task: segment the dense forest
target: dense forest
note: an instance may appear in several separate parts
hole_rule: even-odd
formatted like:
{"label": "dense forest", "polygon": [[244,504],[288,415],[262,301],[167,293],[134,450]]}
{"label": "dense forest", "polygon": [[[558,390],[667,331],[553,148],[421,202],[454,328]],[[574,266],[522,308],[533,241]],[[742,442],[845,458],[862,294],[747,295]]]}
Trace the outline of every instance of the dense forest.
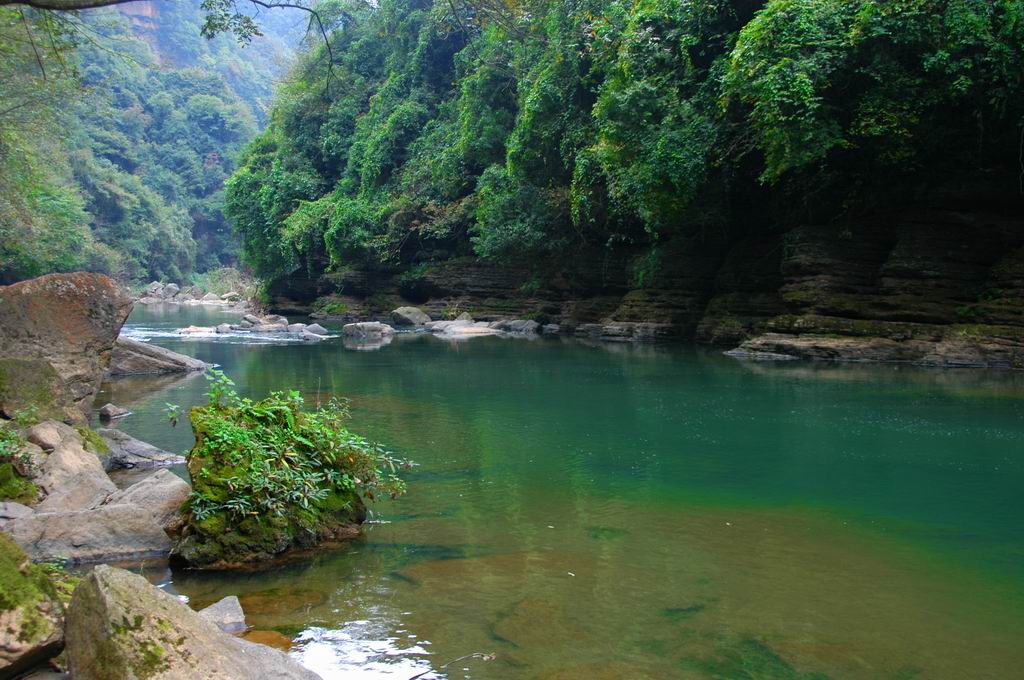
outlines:
{"label": "dense forest", "polygon": [[161,278],[183,281],[193,271],[203,271],[236,261],[237,247],[222,214],[224,180],[233,172],[240,148],[255,135],[270,100],[274,75],[282,71],[293,45],[301,35],[279,13],[261,38],[244,47],[227,35],[209,41],[199,34],[205,16],[197,2],[182,2],[161,13],[162,4],[150,3],[72,14],[0,7],[0,94],[4,107],[0,118],[0,281],[11,281],[53,271],[92,270],[112,274],[125,281]]}
{"label": "dense forest", "polygon": [[1024,4],[1017,0],[636,0],[547,0],[535,2],[384,0],[377,7],[358,2],[322,2],[318,6],[332,28],[329,43],[306,52],[273,103],[269,127],[248,147],[241,167],[227,183],[226,212],[243,238],[245,260],[267,280],[348,267],[416,273],[418,266],[459,255],[526,263],[543,275],[578,251],[628,247],[640,252],[633,269],[638,284],[663,264],[666,243],[741,225],[757,228],[835,219],[897,204],[1020,210],[1024,136]]}

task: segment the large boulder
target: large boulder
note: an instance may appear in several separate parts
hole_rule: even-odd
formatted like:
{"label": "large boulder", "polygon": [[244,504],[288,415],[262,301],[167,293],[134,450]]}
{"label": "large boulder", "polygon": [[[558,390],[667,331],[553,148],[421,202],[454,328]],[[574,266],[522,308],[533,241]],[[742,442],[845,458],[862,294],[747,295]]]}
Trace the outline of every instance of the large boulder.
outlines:
{"label": "large boulder", "polygon": [[160,525],[167,531],[174,531],[182,522],[181,507],[191,492],[191,486],[181,478],[169,470],[162,469],[146,477],[142,480],[124,489],[111,494],[105,504],[131,504],[149,510]]}
{"label": "large boulder", "polygon": [[43,360],[51,364],[61,378],[72,400],[85,414],[89,411],[106,370],[115,341],[132,307],[132,300],[112,279],[100,273],[50,274],[0,288],[0,357]]}
{"label": "large boulder", "polygon": [[9,678],[26,671],[60,652],[63,635],[63,622],[64,608],[46,574],[41,568],[31,563],[23,551],[7,536],[0,532],[0,677]]}
{"label": "large boulder", "polygon": [[173,283],[167,283],[163,288],[161,293],[161,297],[168,299],[172,298],[176,296],[180,290],[180,288],[177,284]]}
{"label": "large boulder", "polygon": [[171,453],[134,438],[119,430],[113,429],[100,428],[95,431],[102,438],[110,450],[109,465],[110,469],[123,468],[146,468],[185,463],[185,457]]}
{"label": "large boulder", "polygon": [[397,308],[391,312],[391,319],[393,324],[400,327],[409,326],[422,326],[431,321],[430,316],[418,308],[409,306]]}
{"label": "large boulder", "polygon": [[135,505],[117,504],[102,506],[96,509],[55,512],[40,512],[10,521],[5,528],[33,561],[39,561],[62,558],[74,563],[142,559],[167,556],[172,542],[149,510]]}
{"label": "large boulder", "polygon": [[108,372],[112,376],[177,373],[203,370],[208,366],[205,362],[149,343],[141,342],[120,336],[113,347]]}
{"label": "large boulder", "polygon": [[304,668],[280,651],[233,637],[171,595],[150,584],[142,577],[123,570],[101,565],[82,581],[74,592],[66,617],[67,659],[71,676],[78,680],[191,680],[198,678],[225,680],[252,680],[256,678],[273,678],[277,680],[319,680],[319,676]]}

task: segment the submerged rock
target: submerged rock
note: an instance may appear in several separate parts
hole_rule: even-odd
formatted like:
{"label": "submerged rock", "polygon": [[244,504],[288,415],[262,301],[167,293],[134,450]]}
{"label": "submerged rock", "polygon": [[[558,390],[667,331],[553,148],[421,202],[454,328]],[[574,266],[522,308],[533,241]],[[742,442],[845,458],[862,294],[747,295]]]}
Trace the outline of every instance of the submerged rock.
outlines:
{"label": "submerged rock", "polygon": [[185,463],[185,457],[168,452],[134,438],[119,430],[101,428],[95,431],[104,441],[110,449],[110,454],[108,467],[112,469],[121,468],[143,468]]}
{"label": "submerged rock", "polygon": [[328,334],[328,330],[324,327],[316,323],[306,325],[305,330],[308,333],[317,335],[321,336],[325,336]]}
{"label": "submerged rock", "polygon": [[41,568],[31,563],[23,551],[6,535],[0,533],[0,677],[13,677],[32,668],[60,652],[62,642],[64,608],[48,577]]}
{"label": "submerged rock", "polygon": [[119,337],[113,349],[108,374],[114,376],[178,373],[203,370],[208,366],[205,362],[149,343],[141,342],[127,338]]}
{"label": "submerged rock", "polygon": [[237,633],[245,631],[247,627],[245,620],[245,615],[237,596],[229,596],[197,612],[202,616],[215,624],[223,631],[229,633]]}
{"label": "submerged rock", "polygon": [[101,274],[76,273],[72,274],[52,274],[0,288],[0,356],[47,361],[60,377],[70,397],[84,414],[88,412],[105,373],[115,341],[132,307],[132,301],[112,279]]}
{"label": "submerged rock", "polygon": [[319,676],[305,669],[280,651],[233,637],[171,595],[151,585],[143,578],[123,570],[101,565],[82,581],[73,595],[66,617],[67,658],[71,675],[77,680],[108,680],[115,678],[138,680],[193,680],[197,678],[216,678],[220,680],[252,680],[265,678],[279,680],[319,680]]}
{"label": "submerged rock", "polygon": [[417,307],[406,306],[397,308],[391,312],[391,319],[393,324],[400,327],[413,326],[422,326],[431,321],[430,316]]}
{"label": "submerged rock", "polygon": [[95,509],[55,512],[38,512],[9,522],[5,529],[34,561],[62,558],[74,563],[122,560],[133,560],[165,556],[170,552],[171,542],[164,530],[157,522],[150,511],[134,504],[105,505]]}

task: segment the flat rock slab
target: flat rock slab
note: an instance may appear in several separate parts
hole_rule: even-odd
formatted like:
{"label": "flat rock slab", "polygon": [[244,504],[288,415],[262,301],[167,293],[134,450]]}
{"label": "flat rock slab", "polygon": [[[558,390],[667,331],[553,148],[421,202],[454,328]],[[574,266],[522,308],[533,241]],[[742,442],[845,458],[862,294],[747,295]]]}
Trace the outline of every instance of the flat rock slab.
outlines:
{"label": "flat rock slab", "polygon": [[134,505],[105,505],[95,509],[50,513],[40,512],[10,521],[5,528],[34,562],[60,558],[76,563],[143,559],[169,555],[172,542],[149,510]]}
{"label": "flat rock slab", "polygon": [[202,361],[152,344],[119,336],[112,351],[108,374],[112,376],[166,374],[171,373],[181,373],[204,370],[209,365]]}
{"label": "flat rock slab", "polygon": [[109,465],[112,469],[119,468],[148,468],[186,463],[184,457],[158,448],[152,445],[134,438],[120,430],[109,428],[102,428],[95,430],[103,439],[111,450]]}
{"label": "flat rock slab", "polygon": [[143,577],[101,564],[81,582],[73,595],[66,617],[66,648],[70,673],[77,680],[108,680],[112,678],[159,680],[192,680],[200,678],[223,680],[320,680],[320,676],[304,668],[281,651],[233,637],[219,629],[217,625],[165,592],[151,585]]}

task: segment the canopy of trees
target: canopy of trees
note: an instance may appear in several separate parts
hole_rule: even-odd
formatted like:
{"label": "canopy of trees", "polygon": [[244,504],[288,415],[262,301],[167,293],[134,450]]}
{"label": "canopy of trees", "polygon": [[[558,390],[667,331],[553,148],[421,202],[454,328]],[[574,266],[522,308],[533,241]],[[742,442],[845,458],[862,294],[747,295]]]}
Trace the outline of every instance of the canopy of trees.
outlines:
{"label": "canopy of trees", "polygon": [[330,28],[330,55],[322,44],[305,55],[275,99],[269,126],[248,148],[243,164],[227,183],[226,210],[243,239],[244,256],[261,275],[275,279],[302,267],[400,267],[459,254],[554,264],[576,249],[629,245],[656,250],[660,242],[742,222],[771,226],[935,199],[1019,207],[1024,89],[1024,2],[1013,0],[383,0],[380,4],[326,0],[316,6]]}

